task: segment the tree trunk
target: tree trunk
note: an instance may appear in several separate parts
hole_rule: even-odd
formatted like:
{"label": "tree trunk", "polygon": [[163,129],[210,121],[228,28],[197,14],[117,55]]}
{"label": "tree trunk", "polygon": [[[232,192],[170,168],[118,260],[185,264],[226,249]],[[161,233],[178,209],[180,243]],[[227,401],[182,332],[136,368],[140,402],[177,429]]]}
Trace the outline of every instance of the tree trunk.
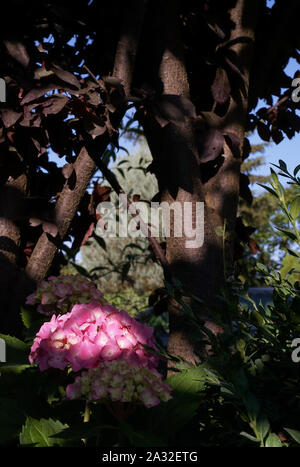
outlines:
{"label": "tree trunk", "polygon": [[[167,258],[170,263],[172,273],[196,296],[203,300],[204,305],[191,301],[190,303],[194,310],[212,332],[216,334],[222,331],[222,325],[215,319],[214,311],[222,313],[221,306],[216,299],[224,282],[224,255],[222,238],[217,235],[217,226],[223,227],[225,220],[231,236],[234,232],[239,192],[239,177],[241,158],[234,156],[226,144],[224,150],[225,162],[219,171],[206,183],[201,182],[201,176],[195,130],[192,119],[187,119],[181,124],[170,123],[162,128],[149,117],[145,117],[143,123],[146,135],[153,157],[161,193],[161,200],[170,204],[175,201],[179,203],[183,210],[185,201],[193,204],[193,227],[195,227],[195,207],[197,202],[204,202],[204,244],[191,249],[187,247],[188,237],[183,233],[182,237],[174,237],[174,219],[171,228],[170,237],[166,239],[167,245]],[[231,12],[231,17],[235,25],[230,39],[235,39],[241,36],[245,36],[250,39],[247,43],[238,43],[232,46],[239,58],[245,77],[245,90],[234,90],[227,114],[222,119],[216,118],[220,129],[233,132],[238,136],[242,145],[244,137],[244,127],[247,109],[248,83],[255,24],[257,4],[256,0],[238,0],[236,6]],[[189,85],[183,56],[182,43],[179,37],[176,6],[177,2],[164,2],[164,17],[162,22],[165,26],[164,47],[159,70],[159,76],[163,84],[163,93],[189,97]],[[196,347],[191,337],[191,330],[184,315],[175,307],[179,305],[170,300],[169,307],[170,330],[168,348],[169,352],[193,362],[205,357],[211,348],[205,342],[202,348]]]}

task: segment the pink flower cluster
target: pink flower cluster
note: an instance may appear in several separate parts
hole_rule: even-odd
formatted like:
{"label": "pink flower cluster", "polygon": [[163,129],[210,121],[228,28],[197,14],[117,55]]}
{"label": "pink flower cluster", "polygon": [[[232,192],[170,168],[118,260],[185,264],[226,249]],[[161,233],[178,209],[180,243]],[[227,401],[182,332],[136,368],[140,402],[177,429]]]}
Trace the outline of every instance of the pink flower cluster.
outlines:
{"label": "pink flower cluster", "polygon": [[51,367],[65,369],[69,364],[74,372],[84,368],[88,369],[97,367],[102,361],[125,360],[130,364],[139,367],[155,368],[158,363],[158,358],[146,351],[143,345],[155,348],[155,344],[153,336],[153,328],[138,322],[124,311],[119,311],[115,307],[101,304],[97,302],[75,305],[70,312],[63,315],[53,315],[50,321],[42,325],[34,340],[29,358],[31,363],[35,362],[39,364],[41,372]]}
{"label": "pink flower cluster", "polygon": [[131,365],[126,361],[114,361],[110,362],[103,362],[96,368],[84,372],[79,376],[76,377],[74,383],[68,385],[66,389],[66,394],[68,399],[76,399],[82,397],[87,400],[111,400],[112,402],[143,403],[148,409],[158,404],[162,401],[167,401],[171,398],[170,394],[171,390],[170,386],[163,382],[161,376],[156,370],[147,368],[138,368]]}
{"label": "pink flower cluster", "polygon": [[37,312],[47,315],[68,313],[75,304],[84,303],[88,303],[92,301],[97,301],[101,303],[103,295],[101,291],[99,291],[94,283],[83,276],[79,274],[74,275],[69,275],[51,276],[46,280],[41,282],[36,291],[27,297],[26,304],[33,305],[37,305]]}

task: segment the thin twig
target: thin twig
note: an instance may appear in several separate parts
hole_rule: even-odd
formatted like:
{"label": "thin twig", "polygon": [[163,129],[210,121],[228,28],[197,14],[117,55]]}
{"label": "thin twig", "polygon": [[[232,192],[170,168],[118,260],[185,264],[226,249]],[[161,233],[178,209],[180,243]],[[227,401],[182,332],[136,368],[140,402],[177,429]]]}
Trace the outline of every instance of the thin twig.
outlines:
{"label": "thin twig", "polygon": [[289,99],[289,95],[286,95],[284,96],[278,100],[276,104],[275,104],[267,110],[267,113],[270,113],[285,102]]}

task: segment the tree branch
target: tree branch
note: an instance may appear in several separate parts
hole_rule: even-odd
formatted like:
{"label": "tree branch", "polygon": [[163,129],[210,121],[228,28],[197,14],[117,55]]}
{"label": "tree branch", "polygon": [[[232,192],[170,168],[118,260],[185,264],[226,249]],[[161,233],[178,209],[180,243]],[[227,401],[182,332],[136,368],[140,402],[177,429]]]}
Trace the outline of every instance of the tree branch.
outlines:
{"label": "tree branch", "polygon": [[[32,279],[37,282],[44,278],[53,260],[57,248],[66,234],[80,202],[85,192],[90,179],[96,170],[96,163],[90,156],[84,147],[77,158],[74,164],[74,168],[76,175],[76,186],[71,190],[67,182],[61,193],[55,207],[55,213],[59,236],[58,241],[54,241],[48,234],[43,233],[37,243],[28,262],[26,269],[26,274]],[[129,92],[131,84],[135,56],[139,41],[140,33],[144,15],[145,1],[135,0],[131,0],[126,6],[123,28],[116,50],[113,74],[122,81],[125,92]],[[102,154],[110,142],[106,132],[99,140],[98,153]],[[118,118],[120,123],[123,116],[123,112]]]}

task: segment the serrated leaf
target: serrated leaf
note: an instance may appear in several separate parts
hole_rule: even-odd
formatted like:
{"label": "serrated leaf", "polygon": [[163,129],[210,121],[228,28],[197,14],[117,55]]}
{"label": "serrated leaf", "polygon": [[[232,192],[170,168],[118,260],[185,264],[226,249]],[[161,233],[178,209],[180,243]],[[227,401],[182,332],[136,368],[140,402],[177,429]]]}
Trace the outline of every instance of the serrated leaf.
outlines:
{"label": "serrated leaf", "polygon": [[58,445],[65,445],[64,441],[53,436],[67,428],[69,425],[63,424],[58,420],[48,419],[42,419],[38,420],[30,417],[27,417],[25,424],[22,428],[19,439],[22,446],[48,447]]}

